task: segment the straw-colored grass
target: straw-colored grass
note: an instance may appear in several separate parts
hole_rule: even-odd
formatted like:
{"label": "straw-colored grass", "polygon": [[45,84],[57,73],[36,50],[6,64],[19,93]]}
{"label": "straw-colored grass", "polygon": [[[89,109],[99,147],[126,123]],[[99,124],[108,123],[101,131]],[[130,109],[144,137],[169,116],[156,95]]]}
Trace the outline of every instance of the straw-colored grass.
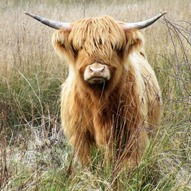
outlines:
{"label": "straw-colored grass", "polygon": [[[153,1],[149,0],[138,1],[134,0],[104,1],[99,0],[95,2],[91,0],[66,1],[56,0],[45,1],[37,0],[29,2],[22,0],[1,0],[0,5],[0,91],[0,190],[46,190],[63,191],[108,190],[149,191],[153,190],[162,191],[171,190],[184,191],[191,190],[191,25],[190,21],[191,15],[191,5],[190,0],[170,0],[166,1],[162,0]],[[102,167],[100,152],[93,151],[94,160],[93,169],[89,170],[84,169],[76,162],[72,170],[68,168],[72,158],[72,152],[60,129],[59,108],[60,87],[67,75],[66,63],[58,58],[52,47],[51,40],[53,29],[47,27],[26,16],[25,10],[52,19],[66,21],[73,21],[79,18],[102,15],[110,15],[119,20],[130,22],[146,19],[162,11],[168,11],[166,16],[150,27],[142,31],[146,40],[146,50],[149,61],[155,70],[162,90],[164,105],[164,114],[160,129],[155,137],[153,137],[141,163],[136,169],[120,171],[114,178],[111,167]]]}

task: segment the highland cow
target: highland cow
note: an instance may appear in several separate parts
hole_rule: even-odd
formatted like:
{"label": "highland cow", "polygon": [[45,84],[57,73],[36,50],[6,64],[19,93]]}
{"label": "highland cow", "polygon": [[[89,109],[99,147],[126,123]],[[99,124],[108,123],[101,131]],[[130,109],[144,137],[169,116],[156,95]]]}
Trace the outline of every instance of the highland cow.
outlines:
{"label": "highland cow", "polygon": [[57,29],[52,38],[53,45],[57,53],[62,57],[67,58],[69,73],[67,78],[62,86],[61,101],[61,120],[65,135],[73,147],[75,152],[81,161],[83,165],[88,166],[91,162],[90,152],[93,145],[104,151],[106,157],[133,166],[139,163],[148,144],[149,135],[155,127],[159,124],[161,116],[161,108],[162,102],[160,89],[154,72],[147,60],[144,50],[144,41],[143,37],[139,31],[147,27],[152,24],[166,13],[159,14],[145,21],[130,23],[115,21],[111,16],[106,16],[82,19],[72,23],[66,23],[49,20],[42,17],[36,16],[30,13],[25,13],[50,27]]}

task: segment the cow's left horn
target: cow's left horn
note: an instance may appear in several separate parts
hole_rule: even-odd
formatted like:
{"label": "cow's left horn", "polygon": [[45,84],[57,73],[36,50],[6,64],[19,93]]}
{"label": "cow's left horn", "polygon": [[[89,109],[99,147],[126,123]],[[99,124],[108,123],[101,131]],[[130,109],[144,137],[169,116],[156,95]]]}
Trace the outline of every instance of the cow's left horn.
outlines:
{"label": "cow's left horn", "polygon": [[166,12],[162,12],[164,13],[161,13],[147,20],[139,22],[131,23],[124,23],[123,22],[122,27],[124,30],[133,29],[142,29],[147,27],[154,23],[156,21],[165,14],[166,14]]}
{"label": "cow's left horn", "polygon": [[32,17],[33,18],[37,20],[46,25],[55,29],[64,29],[71,30],[72,28],[70,23],[61,22],[57,21],[49,20],[43,17],[35,15],[31,13],[26,12],[25,14]]}

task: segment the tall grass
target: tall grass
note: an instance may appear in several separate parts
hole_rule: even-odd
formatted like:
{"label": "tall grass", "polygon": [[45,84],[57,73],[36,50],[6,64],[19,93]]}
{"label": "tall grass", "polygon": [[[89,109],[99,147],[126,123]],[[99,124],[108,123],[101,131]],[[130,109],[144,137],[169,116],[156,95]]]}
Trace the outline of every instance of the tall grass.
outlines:
{"label": "tall grass", "polygon": [[[191,30],[190,15],[191,5],[189,0],[180,1],[176,0],[137,1],[133,0],[107,1],[65,1],[57,0],[43,1],[37,0],[30,2],[24,1],[2,0],[0,4],[1,18],[0,37],[0,186],[1,190],[83,190],[137,190],[145,191],[156,190],[160,191],[173,190],[183,191],[191,189],[191,86]],[[121,171],[114,177],[112,173],[112,168],[102,166],[100,153],[96,151],[93,153],[94,159],[93,170],[82,169],[78,163],[74,163],[75,169],[69,168],[71,160],[73,160],[71,150],[60,129],[59,108],[60,87],[67,75],[66,63],[58,58],[51,45],[51,37],[53,30],[40,24],[24,15],[25,10],[56,20],[71,21],[85,17],[109,14],[118,20],[129,21],[136,21],[148,18],[161,11],[168,11],[166,17],[147,29],[142,31],[146,40],[146,50],[149,61],[155,70],[162,90],[164,105],[164,114],[161,126],[156,136],[152,138],[150,144],[140,165],[135,169]]]}

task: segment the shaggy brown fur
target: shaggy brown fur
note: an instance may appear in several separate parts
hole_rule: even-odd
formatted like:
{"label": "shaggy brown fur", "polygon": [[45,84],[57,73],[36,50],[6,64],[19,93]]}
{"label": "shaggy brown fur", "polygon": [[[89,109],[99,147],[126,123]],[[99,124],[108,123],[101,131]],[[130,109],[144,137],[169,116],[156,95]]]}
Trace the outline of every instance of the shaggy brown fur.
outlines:
{"label": "shaggy brown fur", "polygon": [[[72,23],[72,31],[62,30],[56,31],[53,36],[53,45],[58,53],[68,59],[69,65],[69,75],[62,87],[61,102],[61,115],[62,125],[64,132],[70,143],[74,148],[75,152],[79,157],[83,165],[90,165],[90,149],[93,144],[105,151],[107,157],[112,157],[119,162],[126,161],[126,164],[137,165],[140,161],[148,142],[148,134],[155,126],[159,124],[161,113],[161,95],[159,86],[154,71],[148,63],[143,48],[143,38],[139,31],[133,30],[123,30],[119,23],[109,16],[84,19]],[[111,74],[110,80],[100,86],[95,84],[91,86],[84,81],[83,74],[87,66],[95,62],[103,63],[108,67]]]}

